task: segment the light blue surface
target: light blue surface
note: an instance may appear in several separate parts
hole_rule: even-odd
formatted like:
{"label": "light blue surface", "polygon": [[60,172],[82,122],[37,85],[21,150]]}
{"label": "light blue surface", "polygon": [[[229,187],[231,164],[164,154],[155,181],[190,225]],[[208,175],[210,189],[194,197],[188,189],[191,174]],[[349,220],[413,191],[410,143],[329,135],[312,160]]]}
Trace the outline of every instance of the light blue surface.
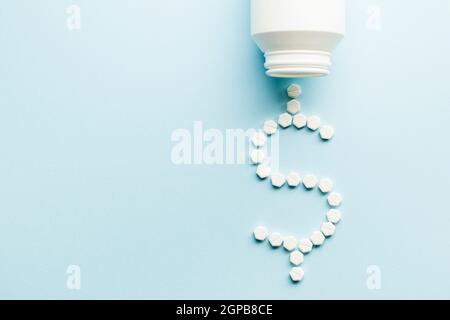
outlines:
{"label": "light blue surface", "polygon": [[[66,7],[73,2],[51,0],[31,1],[17,0],[3,2],[0,14],[0,298],[230,298],[299,299],[326,298],[450,298],[450,259],[449,150],[450,92],[448,83],[450,47],[450,3],[446,0],[417,1],[397,0],[350,0],[348,7],[348,34],[334,54],[332,75],[326,78],[302,80],[304,113],[317,115],[335,127],[337,135],[329,145],[320,144],[314,135],[287,130],[281,137],[282,167],[331,177],[345,198],[344,217],[335,237],[305,259],[306,278],[299,286],[290,283],[288,255],[252,241],[251,232],[258,223],[300,237],[307,235],[322,222],[326,207],[320,196],[297,190],[274,191],[267,182],[258,182],[250,165],[212,166],[175,166],[171,160],[171,132],[182,127],[192,131],[193,120],[201,120],[205,128],[259,128],[264,120],[274,118],[284,109],[286,81],[266,78],[262,67],[263,59],[249,36],[249,0],[81,1],[81,31],[66,30]],[[71,291],[66,288],[66,266],[79,264],[82,274],[81,291]],[[382,30],[375,31],[366,28],[367,6],[378,5],[382,12]],[[366,288],[367,266],[376,265],[381,269],[382,289],[373,291]]]}

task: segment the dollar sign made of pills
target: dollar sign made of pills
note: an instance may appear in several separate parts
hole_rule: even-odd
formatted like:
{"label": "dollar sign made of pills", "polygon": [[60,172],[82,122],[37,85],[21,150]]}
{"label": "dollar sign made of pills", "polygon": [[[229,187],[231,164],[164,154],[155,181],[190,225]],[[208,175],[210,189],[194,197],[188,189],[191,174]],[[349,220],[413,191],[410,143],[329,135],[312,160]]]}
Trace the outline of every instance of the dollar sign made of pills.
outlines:
{"label": "dollar sign made of pills", "polygon": [[300,103],[297,99],[301,94],[301,87],[295,84],[290,86],[287,91],[290,98],[293,98],[287,104],[287,112],[280,115],[278,119],[278,123],[272,120],[266,121],[262,131],[256,133],[252,138],[252,144],[256,147],[250,153],[250,158],[253,164],[257,166],[256,173],[261,180],[269,179],[275,188],[281,188],[287,184],[293,189],[303,184],[304,188],[308,190],[312,190],[318,187],[322,195],[326,197],[327,204],[330,208],[326,215],[326,220],[319,229],[313,232],[309,237],[299,240],[293,236],[283,236],[279,233],[269,233],[268,229],[264,226],[259,226],[254,229],[254,237],[259,242],[265,242],[267,239],[269,243],[273,248],[278,248],[283,246],[286,251],[290,253],[289,261],[293,266],[289,273],[290,277],[293,282],[298,282],[302,280],[304,276],[304,271],[301,266],[304,261],[305,255],[309,254],[313,249],[322,245],[326,239],[334,235],[336,230],[336,225],[340,222],[342,215],[338,209],[342,202],[342,195],[333,191],[334,185],[330,178],[326,178],[318,179],[314,174],[307,174],[302,179],[297,172],[292,172],[285,176],[280,173],[272,171],[269,163],[265,163],[265,154],[263,148],[267,141],[267,137],[275,134],[278,130],[279,126],[285,129],[289,127],[294,126],[298,129],[308,128],[310,132],[319,132],[321,139],[325,141],[331,140],[334,135],[334,129],[329,126],[321,126],[320,118],[316,116],[307,117],[301,113],[301,107]]}

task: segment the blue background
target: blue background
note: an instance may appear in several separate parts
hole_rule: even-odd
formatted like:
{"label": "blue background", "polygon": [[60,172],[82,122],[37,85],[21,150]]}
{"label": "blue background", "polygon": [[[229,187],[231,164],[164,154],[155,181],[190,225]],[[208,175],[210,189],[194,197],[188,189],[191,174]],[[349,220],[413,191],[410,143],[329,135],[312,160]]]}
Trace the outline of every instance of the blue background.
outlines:
{"label": "blue background", "polygon": [[[332,298],[450,298],[450,269],[449,150],[450,92],[447,78],[450,71],[450,3],[446,0],[415,1],[350,0],[348,4],[348,31],[345,39],[334,53],[332,76],[298,81],[305,91],[301,100],[305,114],[316,114],[336,128],[336,138],[326,146],[306,131],[287,130],[280,136],[282,167],[331,177],[345,198],[344,217],[335,237],[305,259],[305,279],[299,286],[290,283],[288,254],[254,242],[250,232],[260,223],[283,233],[305,237],[323,221],[326,207],[322,197],[302,190],[273,190],[267,181],[259,182],[251,165],[177,166],[171,162],[171,132],[182,127],[192,131],[193,121],[202,120],[204,128],[259,128],[265,120],[274,118],[285,109],[285,88],[291,82],[264,77],[263,58],[249,35],[249,0],[94,1],[80,0],[82,30],[70,32],[66,27],[66,8],[72,2],[49,0],[33,1],[17,0],[3,2],[0,12],[0,298],[244,298],[291,299]],[[66,288],[66,267],[73,264],[82,267],[81,291],[71,291]],[[368,5],[378,5],[382,11],[382,29],[377,32],[366,27]],[[382,290],[368,290],[366,267],[377,264],[381,271]]]}

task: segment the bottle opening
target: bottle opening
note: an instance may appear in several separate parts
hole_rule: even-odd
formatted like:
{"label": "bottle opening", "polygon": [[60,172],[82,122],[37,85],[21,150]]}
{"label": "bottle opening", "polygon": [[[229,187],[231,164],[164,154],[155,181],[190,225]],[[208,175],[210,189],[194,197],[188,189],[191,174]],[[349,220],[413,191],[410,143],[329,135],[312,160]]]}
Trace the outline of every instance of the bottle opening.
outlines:
{"label": "bottle opening", "polygon": [[266,61],[264,66],[267,70],[266,74],[273,77],[292,78],[316,77],[325,76],[330,73],[331,61],[331,55],[329,52],[321,51],[297,50],[291,51],[273,51],[265,54]]}

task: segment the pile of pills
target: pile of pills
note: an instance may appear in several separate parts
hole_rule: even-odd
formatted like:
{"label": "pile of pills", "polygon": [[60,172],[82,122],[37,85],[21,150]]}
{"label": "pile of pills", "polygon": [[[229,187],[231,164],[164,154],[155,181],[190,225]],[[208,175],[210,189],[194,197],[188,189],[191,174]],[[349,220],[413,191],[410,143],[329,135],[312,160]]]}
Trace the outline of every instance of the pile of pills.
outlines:
{"label": "pile of pills", "polygon": [[333,191],[334,185],[331,179],[327,178],[318,179],[314,174],[306,174],[302,177],[298,172],[293,171],[285,175],[281,173],[272,171],[269,163],[265,162],[265,155],[262,148],[265,146],[268,137],[277,133],[280,127],[284,129],[293,126],[298,129],[308,128],[312,132],[319,132],[320,138],[325,141],[331,140],[335,135],[334,129],[330,126],[321,124],[321,119],[317,116],[307,116],[301,113],[301,103],[296,99],[301,95],[302,91],[301,86],[293,84],[287,88],[288,96],[292,99],[287,104],[287,112],[281,114],[278,118],[278,123],[270,119],[264,123],[262,132],[258,132],[252,137],[251,141],[255,148],[250,152],[250,158],[253,164],[257,165],[256,174],[262,180],[269,179],[274,188],[281,188],[286,185],[290,188],[296,188],[302,185],[307,190],[319,189],[321,194],[326,197],[326,201],[330,209],[326,214],[326,221],[321,225],[320,229],[312,232],[310,236],[300,240],[293,236],[283,236],[277,232],[271,232],[264,226],[257,227],[254,231],[254,237],[259,242],[264,242],[267,240],[272,248],[278,248],[283,247],[286,251],[290,253],[289,258],[290,264],[293,266],[289,273],[290,278],[295,282],[301,281],[304,276],[304,270],[300,267],[304,261],[305,255],[309,254],[316,247],[323,245],[326,239],[334,235],[336,231],[336,226],[342,218],[342,214],[337,208],[341,206],[343,199],[340,193]]}

